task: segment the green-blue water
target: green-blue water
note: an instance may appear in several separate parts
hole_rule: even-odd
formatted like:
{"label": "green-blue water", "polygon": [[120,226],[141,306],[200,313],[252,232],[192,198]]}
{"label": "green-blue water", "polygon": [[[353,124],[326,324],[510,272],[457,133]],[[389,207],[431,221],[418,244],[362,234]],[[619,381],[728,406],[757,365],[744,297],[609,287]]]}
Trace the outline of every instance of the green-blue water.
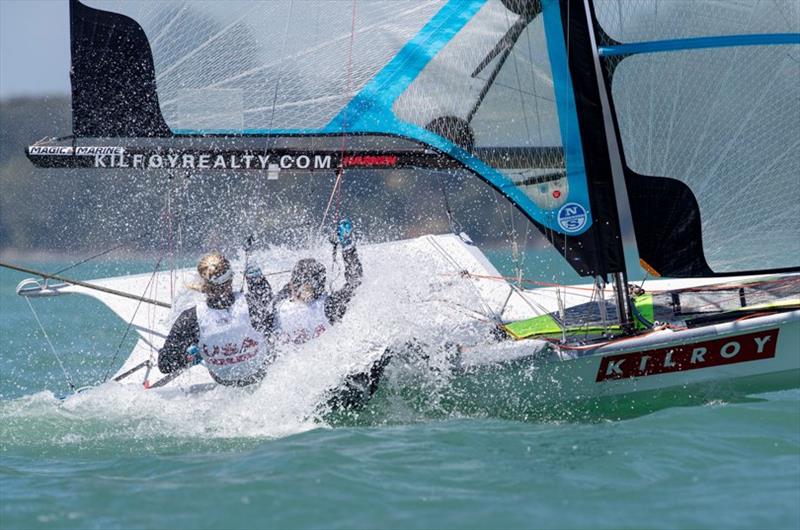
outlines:
{"label": "green-blue water", "polygon": [[[293,426],[278,436],[249,435],[234,417],[230,437],[204,436],[202,429],[172,429],[135,397],[128,402],[110,394],[107,409],[98,403],[62,402],[52,396],[66,393],[64,378],[24,300],[13,294],[15,284],[26,275],[0,270],[0,528],[725,528],[800,528],[800,390],[764,395],[757,400],[668,409],[624,421],[569,423],[530,422],[489,417],[444,417],[397,409],[362,422]],[[76,385],[97,382],[119,345],[119,364],[133,344],[131,339],[120,342],[126,326],[98,303],[81,297],[34,300],[34,305]],[[202,423],[191,403],[178,400],[165,403],[170,415],[188,426]],[[124,265],[109,270],[81,269],[76,275],[85,277],[145,271],[146,265]]]}

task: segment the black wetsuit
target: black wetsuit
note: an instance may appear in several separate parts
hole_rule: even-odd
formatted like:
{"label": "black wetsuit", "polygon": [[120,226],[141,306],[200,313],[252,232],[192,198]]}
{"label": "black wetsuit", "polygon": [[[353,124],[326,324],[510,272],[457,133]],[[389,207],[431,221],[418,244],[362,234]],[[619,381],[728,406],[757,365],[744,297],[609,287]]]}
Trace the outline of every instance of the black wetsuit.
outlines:
{"label": "black wetsuit", "polygon": [[[185,367],[189,364],[186,352],[187,348],[199,343],[199,329],[196,308],[192,307],[182,312],[177,319],[167,337],[163,346],[159,351],[158,364],[159,370],[163,373],[169,373]],[[274,320],[272,288],[264,276],[255,278],[247,278],[247,290],[246,297],[251,323],[254,329],[267,335],[271,333]],[[216,309],[223,309],[229,307],[233,302],[233,298],[220,301],[208,300],[209,307]]]}

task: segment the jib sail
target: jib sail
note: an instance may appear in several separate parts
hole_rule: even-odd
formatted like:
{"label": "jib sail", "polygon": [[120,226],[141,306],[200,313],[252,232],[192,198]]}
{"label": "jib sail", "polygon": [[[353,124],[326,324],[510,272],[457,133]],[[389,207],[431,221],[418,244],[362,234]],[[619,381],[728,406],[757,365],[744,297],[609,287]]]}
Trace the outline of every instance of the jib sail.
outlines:
{"label": "jib sail", "polygon": [[800,176],[800,4],[796,2],[761,2],[754,0],[731,2],[702,1],[680,2],[598,0],[584,4],[595,24],[597,42],[623,159],[625,181],[642,265],[654,274],[677,277],[692,277],[800,270]]}

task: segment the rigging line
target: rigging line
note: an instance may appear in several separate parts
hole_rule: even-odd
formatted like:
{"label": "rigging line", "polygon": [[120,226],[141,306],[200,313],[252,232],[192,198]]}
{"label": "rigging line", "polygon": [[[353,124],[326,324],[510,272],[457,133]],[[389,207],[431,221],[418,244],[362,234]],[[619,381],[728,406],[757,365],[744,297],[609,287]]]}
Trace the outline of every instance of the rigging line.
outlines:
{"label": "rigging line", "polygon": [[[465,279],[467,283],[473,290],[477,296],[479,302],[483,307],[487,315],[490,314],[494,320],[500,321],[500,317],[497,314],[484,299],[478,287],[470,280],[471,274],[463,269],[460,265],[432,236],[428,241],[445,259],[450,262],[459,273],[459,276]],[[467,275],[460,274],[465,271]]]}
{"label": "rigging line", "polygon": [[57,275],[72,269],[102,256],[108,254],[125,246],[130,243],[151,234],[149,230],[146,231],[112,247],[74,263],[57,271],[49,273],[53,275]]}
{"label": "rigging line", "polygon": [[64,282],[73,285],[126,298],[132,299],[146,303],[167,308],[171,308],[170,304],[153,299],[145,298],[129,293],[90,283],[64,277],[59,275],[49,274],[27,268],[9,264],[10,263],[0,262],[0,267],[36,275],[46,280],[52,279]]}
{"label": "rigging line", "polygon": [[117,358],[121,348],[133,325],[133,322],[140,308],[145,295],[149,289],[159,269],[163,256],[161,256],[156,263],[155,267],[142,294],[142,296],[136,306],[133,314],[119,343],[111,360],[107,366],[103,378],[103,382],[107,381],[110,374],[110,371]]}
{"label": "rigging line", "polygon": [[[332,192],[327,204],[320,224],[319,231],[321,232],[323,228],[333,201],[335,196],[337,199],[337,204],[336,215],[338,216],[341,205],[341,189],[345,171],[343,161],[346,147],[348,120],[348,113],[349,105],[345,105],[343,112],[342,126],[341,145],[340,149],[342,162],[337,170],[337,175]],[[352,68],[356,18],[356,0],[352,0],[351,21],[351,28],[348,53],[347,82],[346,96],[352,97]]]}
{"label": "rigging line", "polygon": [[121,248],[127,244],[127,242],[125,242],[100,252],[89,257],[81,260],[66,267],[56,271],[50,274],[57,275],[72,269],[78,266],[83,264]]}
{"label": "rigging line", "polygon": [[444,178],[441,172],[436,172],[439,178],[441,191],[443,196],[444,204],[449,224],[450,230],[455,234],[459,233],[458,227],[461,227],[456,221],[454,216],[450,205],[446,187],[444,182]]}
{"label": "rigging line", "polygon": [[[543,306],[535,301],[529,299],[524,291],[515,286],[510,285],[512,291],[517,293],[519,297],[524,301],[529,308],[533,310],[535,314],[541,310],[541,316],[552,313]],[[563,328],[567,324],[562,325],[556,318],[554,320],[558,326]]]}
{"label": "rigging line", "polygon": [[536,66],[534,62],[533,49],[531,42],[531,35],[532,31],[527,31],[525,34],[525,39],[527,46],[530,59],[530,64],[533,94],[534,112],[536,118],[538,137],[539,143],[543,143],[543,138],[541,122],[541,115],[539,109],[539,99],[540,97],[537,92],[537,87]]}
{"label": "rigging line", "polygon": [[[542,100],[552,102],[556,101],[552,98],[542,95],[538,95],[535,91],[533,92],[515,87],[496,80],[495,80],[492,86],[504,88],[512,92],[517,93],[523,96],[529,96],[538,100]],[[481,76],[476,79],[484,80]]]}
{"label": "rigging line", "polygon": [[514,54],[512,58],[512,63],[514,67],[517,83],[518,89],[520,93],[520,103],[522,107],[522,112],[525,125],[526,133],[529,140],[531,139],[530,128],[528,121],[528,116],[525,103],[525,99],[522,94],[522,82],[519,70],[519,66],[518,63],[519,59],[518,54]]}
{"label": "rigging line", "polygon": [[[594,292],[594,287],[573,286],[555,283],[544,282],[523,278],[521,283],[525,283],[540,286],[538,287],[555,288],[559,287],[566,290]],[[514,280],[514,277],[510,276],[496,276],[476,274],[469,273],[471,277],[479,279],[484,279],[498,281],[506,281],[506,282]],[[573,296],[579,296],[581,293],[573,293]],[[590,295],[582,295],[586,297]]]}
{"label": "rigging line", "polygon": [[445,299],[435,298],[424,300],[420,300],[419,303],[422,304],[428,303],[433,304],[441,304],[447,306],[451,306],[450,308],[463,315],[480,321],[494,324],[495,322],[488,316],[465,305]]}
{"label": "rigging line", "polygon": [[171,198],[172,192],[172,176],[170,175],[167,185],[166,210],[167,223],[166,223],[168,247],[168,253],[170,264],[170,273],[169,277],[170,287],[170,301],[174,301],[174,281],[173,272],[175,268],[174,263],[175,265],[173,238],[173,229],[172,202]]}
{"label": "rigging line", "polygon": [[343,173],[343,168],[337,168],[336,173],[336,179],[334,183],[333,189],[329,198],[325,209],[322,218],[321,222],[317,230],[321,233],[323,228],[333,201],[335,197],[336,191],[340,185]]}
{"label": "rigging line", "polygon": [[51,341],[39,317],[29,299],[26,296],[25,299],[46,340],[64,375],[69,388],[73,391],[77,388],[76,387],[66,370]]}
{"label": "rigging line", "polygon": [[[279,75],[276,80],[272,103],[269,129],[272,129],[274,125],[274,120],[279,89],[283,76]],[[281,44],[281,49],[280,56],[283,57],[285,53],[290,20],[292,20],[292,11],[294,2],[292,1],[289,6],[284,29],[283,40]]]}
{"label": "rigging line", "polygon": [[497,63],[490,74],[486,82],[481,89],[475,102],[467,114],[465,120],[470,123],[481,106],[485,98],[499,74],[518,39],[531,20],[528,17],[521,15],[513,25],[508,30],[490,53],[483,60],[472,74],[473,79],[490,63],[497,58]]}

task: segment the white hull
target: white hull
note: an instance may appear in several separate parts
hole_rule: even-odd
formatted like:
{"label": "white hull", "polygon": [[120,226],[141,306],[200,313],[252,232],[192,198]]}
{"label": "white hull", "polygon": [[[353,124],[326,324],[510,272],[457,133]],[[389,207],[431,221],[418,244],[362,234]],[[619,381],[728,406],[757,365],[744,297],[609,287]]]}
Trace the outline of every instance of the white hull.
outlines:
{"label": "white hull", "polygon": [[[476,407],[506,408],[516,406],[551,409],[555,403],[595,402],[608,399],[635,400],[637,396],[653,396],[670,391],[705,399],[734,394],[769,391],[800,386],[800,310],[677,331],[665,330],[602,345],[579,354],[541,350],[546,343],[535,340],[476,345],[461,357],[461,376],[454,379],[453,395],[470,396]],[[363,247],[361,253],[367,280],[372,265],[399,255],[423,256],[429,270],[418,270],[420,277],[435,276],[451,282],[466,282],[477,297],[477,312],[507,321],[523,319],[558,310],[559,295],[568,307],[586,302],[592,286],[565,289],[552,287],[523,291],[513,289],[478,249],[449,234]],[[140,340],[118,373],[119,375],[147,360],[153,362],[177,311],[145,304],[137,311],[137,302],[78,286],[65,285],[41,291],[30,285],[20,289],[26,297],[73,293],[85,294],[101,300],[139,333]],[[92,283],[169,302],[172,287],[190,282],[192,270],[159,273],[152,282],[149,274],[99,280]],[[736,281],[741,278],[670,280],[649,281],[645,287],[657,291]],[[187,387],[211,382],[206,370],[198,365],[179,377],[172,386]],[[455,312],[447,316],[446,327],[469,326],[473,317]],[[119,381],[126,384],[143,384],[145,369]],[[163,377],[154,366],[146,377],[151,383]],[[191,298],[182,296],[182,305],[193,303]],[[382,353],[382,346],[370,349]],[[612,297],[610,287],[605,296]]]}
{"label": "white hull", "polygon": [[674,405],[708,402],[717,399],[734,399],[753,394],[800,387],[800,310],[681,331],[663,331],[600,347],[577,358],[563,359],[556,353],[531,352],[524,339],[513,344],[514,353],[505,352],[506,360],[500,363],[486,363],[471,355],[453,392],[463,399],[457,408],[505,411],[519,418],[520,413],[553,417],[572,416],[582,413],[596,417],[619,417]]}

